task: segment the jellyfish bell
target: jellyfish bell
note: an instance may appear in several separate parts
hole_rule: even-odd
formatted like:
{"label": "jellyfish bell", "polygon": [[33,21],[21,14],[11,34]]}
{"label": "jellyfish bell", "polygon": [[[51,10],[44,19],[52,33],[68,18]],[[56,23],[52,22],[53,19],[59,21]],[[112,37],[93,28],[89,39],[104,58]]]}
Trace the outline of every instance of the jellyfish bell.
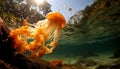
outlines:
{"label": "jellyfish bell", "polygon": [[64,17],[61,13],[57,12],[51,12],[46,15],[46,20],[47,18],[50,22],[51,23],[57,23],[62,29],[65,25],[66,23],[66,21]]}
{"label": "jellyfish bell", "polygon": [[[61,30],[61,29],[65,27],[66,21],[64,17],[61,13],[57,12],[51,12],[46,15],[46,19],[45,19],[41,21],[38,21],[35,25],[34,23],[34,27],[32,27],[29,25],[28,24],[26,20],[24,20],[24,26],[21,27],[17,29],[11,31],[10,34],[10,38],[11,36],[14,40],[15,47],[14,45],[14,47],[20,51],[25,52],[27,50],[31,51],[31,54],[34,54],[34,56],[40,57],[44,54],[47,54],[52,53],[52,52],[56,47],[58,44],[59,35]],[[32,41],[28,42],[29,39],[32,39]]]}

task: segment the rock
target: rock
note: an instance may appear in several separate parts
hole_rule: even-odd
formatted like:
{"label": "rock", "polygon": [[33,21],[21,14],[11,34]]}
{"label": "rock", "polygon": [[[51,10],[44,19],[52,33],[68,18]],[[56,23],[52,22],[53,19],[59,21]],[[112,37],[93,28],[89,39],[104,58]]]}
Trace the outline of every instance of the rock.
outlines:
{"label": "rock", "polygon": [[120,69],[120,59],[114,59],[116,60],[112,59],[111,58],[111,62],[105,64],[101,64],[97,65],[95,69]]}
{"label": "rock", "polygon": [[4,62],[5,61],[0,60],[0,69],[19,69],[15,67],[14,66]]}
{"label": "rock", "polygon": [[100,65],[95,68],[96,69],[110,69],[108,65]]}
{"label": "rock", "polygon": [[7,37],[9,34],[10,30],[2,19],[0,17],[0,41],[6,38],[7,38]]}
{"label": "rock", "polygon": [[110,67],[110,69],[120,69],[120,63],[118,64],[116,64]]}
{"label": "rock", "polygon": [[4,60],[8,60],[15,51],[12,47],[13,41],[12,43],[12,38],[10,38],[8,37],[10,30],[2,19],[0,17],[0,56],[1,54],[0,59]]}
{"label": "rock", "polygon": [[93,61],[94,60],[84,58],[80,58],[76,64],[83,64],[88,67],[91,66],[93,66],[97,65],[97,62]]}
{"label": "rock", "polygon": [[111,65],[113,64],[109,65],[99,65],[94,69],[120,69],[120,63],[116,64]]}
{"label": "rock", "polygon": [[119,48],[116,50],[115,51],[113,54],[112,58],[120,58],[120,48]]}
{"label": "rock", "polygon": [[97,65],[97,62],[96,62],[92,60],[88,60],[87,62],[86,60],[86,66],[93,66]]}

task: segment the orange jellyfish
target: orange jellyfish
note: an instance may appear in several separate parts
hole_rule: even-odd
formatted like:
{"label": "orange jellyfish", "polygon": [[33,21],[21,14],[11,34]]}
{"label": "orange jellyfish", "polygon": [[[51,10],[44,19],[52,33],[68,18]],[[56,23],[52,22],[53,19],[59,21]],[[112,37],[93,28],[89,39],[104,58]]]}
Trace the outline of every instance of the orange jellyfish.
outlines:
{"label": "orange jellyfish", "polygon": [[[52,52],[56,47],[58,43],[59,36],[61,29],[65,27],[66,23],[66,21],[64,17],[61,13],[57,12],[51,12],[46,15],[46,19],[41,21],[39,21],[35,24],[33,26],[35,27],[32,27],[28,25],[23,26],[17,29],[11,31],[10,34],[10,38],[11,36],[14,40],[14,48],[21,52],[30,51],[32,56],[35,57],[41,57],[45,54],[47,54],[52,53]],[[29,23],[25,23],[23,24],[27,24]],[[26,22],[28,21],[23,21]],[[30,40],[32,41],[29,41]]]}

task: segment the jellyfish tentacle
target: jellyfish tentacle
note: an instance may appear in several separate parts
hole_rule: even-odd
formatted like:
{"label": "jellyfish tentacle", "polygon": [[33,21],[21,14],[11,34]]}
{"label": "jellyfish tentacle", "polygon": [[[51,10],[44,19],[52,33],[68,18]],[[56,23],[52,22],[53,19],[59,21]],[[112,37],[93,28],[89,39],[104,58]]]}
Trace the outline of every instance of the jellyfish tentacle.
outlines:
{"label": "jellyfish tentacle", "polygon": [[[57,12],[51,12],[46,15],[46,19],[41,21],[38,21],[35,25],[34,23],[31,27],[30,24],[26,21],[28,20],[24,20],[24,26],[21,27],[17,29],[11,31],[10,34],[10,38],[11,36],[14,40],[14,48],[21,52],[26,52],[27,50],[31,52],[31,56],[36,57],[41,57],[45,54],[49,54],[53,52],[53,51],[56,47],[58,44],[59,37],[61,29],[65,26],[66,22],[65,18],[64,17],[61,13]],[[30,39],[32,39],[31,41],[27,41]]]}

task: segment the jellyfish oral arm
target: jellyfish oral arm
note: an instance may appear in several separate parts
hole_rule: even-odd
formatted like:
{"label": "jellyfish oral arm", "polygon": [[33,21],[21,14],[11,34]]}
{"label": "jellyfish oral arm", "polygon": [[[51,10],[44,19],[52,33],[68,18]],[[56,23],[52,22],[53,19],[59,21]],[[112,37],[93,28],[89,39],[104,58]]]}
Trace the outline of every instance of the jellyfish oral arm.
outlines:
{"label": "jellyfish oral arm", "polygon": [[[37,57],[41,57],[45,54],[47,54],[52,53],[54,49],[55,49],[58,44],[58,42],[60,31],[65,25],[66,23],[64,16],[61,13],[57,12],[51,12],[46,15],[46,19],[41,21],[39,21],[34,25],[33,25],[34,27],[29,26],[29,24],[25,19],[24,22],[24,26],[21,27],[17,29],[11,31],[9,37],[12,37],[14,41],[14,45],[13,47],[18,51],[23,53],[27,51],[30,51],[32,56]],[[30,40],[31,38],[31,42]]]}

